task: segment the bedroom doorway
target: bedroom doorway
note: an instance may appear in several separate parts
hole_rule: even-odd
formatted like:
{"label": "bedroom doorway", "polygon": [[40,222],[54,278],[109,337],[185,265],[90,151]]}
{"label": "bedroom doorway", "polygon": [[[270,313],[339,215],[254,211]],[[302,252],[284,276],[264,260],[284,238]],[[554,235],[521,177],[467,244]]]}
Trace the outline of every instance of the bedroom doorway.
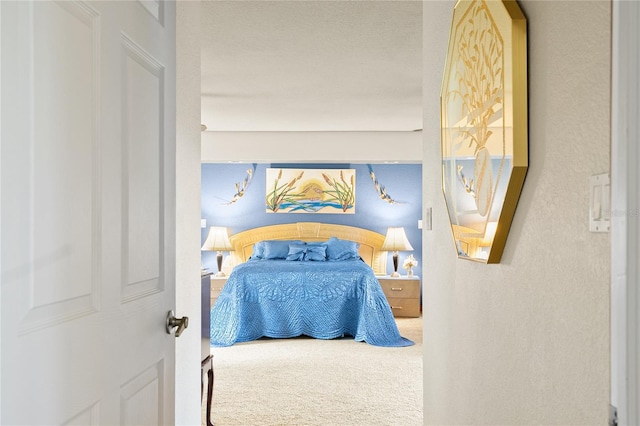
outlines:
{"label": "bedroom doorway", "polygon": [[[422,2],[277,2],[273,1],[221,2],[204,1],[199,19],[202,27],[202,125],[207,129],[202,134],[202,163],[236,164],[239,168],[238,177],[217,185],[226,190],[220,197],[209,199],[211,211],[232,210],[227,204],[234,198],[236,182],[242,188],[245,171],[252,164],[348,164],[389,166],[395,163],[421,166],[423,154],[422,120]],[[209,226],[230,226],[233,232],[251,227],[251,217],[265,211],[261,209],[239,213],[230,223],[213,223],[208,219],[201,239]],[[254,180],[233,207],[235,212],[242,210],[251,196],[264,197],[265,183],[258,184],[255,174]],[[396,200],[402,202],[405,197],[400,193],[411,190],[406,182],[395,193],[382,172],[378,180]],[[377,196],[369,176],[366,172],[356,180],[370,183],[373,199]],[[406,227],[418,235],[420,215]],[[395,218],[389,215],[386,223],[377,232],[384,232]],[[377,210],[393,210],[390,204]],[[376,211],[372,220],[380,217]]]}

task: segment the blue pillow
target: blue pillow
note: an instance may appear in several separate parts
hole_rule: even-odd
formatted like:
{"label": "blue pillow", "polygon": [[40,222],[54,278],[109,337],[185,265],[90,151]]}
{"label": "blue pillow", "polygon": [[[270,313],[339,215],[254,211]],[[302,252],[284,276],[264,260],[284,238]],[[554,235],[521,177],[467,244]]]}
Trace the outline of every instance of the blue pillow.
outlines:
{"label": "blue pillow", "polygon": [[308,244],[306,248],[306,252],[304,256],[304,261],[326,261],[326,250],[327,246],[323,244]]}
{"label": "blue pillow", "polygon": [[326,243],[326,254],[327,260],[332,261],[354,260],[359,258],[359,243],[347,240],[341,240],[335,237],[331,237]]}
{"label": "blue pillow", "polygon": [[288,248],[289,248],[286,258],[287,261],[303,261],[308,247],[304,244],[289,244]]}
{"label": "blue pillow", "polygon": [[298,240],[294,241],[290,240],[271,240],[267,241],[264,241],[264,250],[263,259],[286,259],[289,251],[289,244],[304,244],[304,242]]}
{"label": "blue pillow", "polygon": [[253,247],[252,253],[249,259],[252,260],[259,259],[263,259],[264,257],[264,241],[260,241],[260,242],[255,243]]}

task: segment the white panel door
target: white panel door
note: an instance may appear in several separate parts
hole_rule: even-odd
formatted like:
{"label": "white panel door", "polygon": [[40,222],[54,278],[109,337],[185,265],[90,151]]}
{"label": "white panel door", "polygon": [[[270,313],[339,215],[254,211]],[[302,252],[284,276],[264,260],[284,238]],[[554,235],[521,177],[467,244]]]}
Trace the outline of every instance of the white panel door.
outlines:
{"label": "white panel door", "polygon": [[174,422],[174,335],[164,331],[167,312],[175,307],[175,104],[175,3],[143,0],[119,1],[4,1],[0,2],[1,49],[0,246],[1,288],[1,389],[0,424],[157,425]]}

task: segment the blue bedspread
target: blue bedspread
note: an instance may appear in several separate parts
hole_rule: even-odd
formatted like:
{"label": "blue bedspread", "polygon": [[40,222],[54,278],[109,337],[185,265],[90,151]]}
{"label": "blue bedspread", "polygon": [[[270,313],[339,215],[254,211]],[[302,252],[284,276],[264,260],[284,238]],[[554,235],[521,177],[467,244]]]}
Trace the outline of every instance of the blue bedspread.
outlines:
{"label": "blue bedspread", "polygon": [[371,268],[360,260],[329,262],[313,262],[274,260],[254,260],[235,266],[211,311],[211,346],[229,346],[235,343],[251,341],[262,337],[287,338],[304,335],[320,339],[330,339],[348,335],[353,336],[356,340],[379,346],[411,346],[413,342],[400,336],[390,307],[380,285]]}

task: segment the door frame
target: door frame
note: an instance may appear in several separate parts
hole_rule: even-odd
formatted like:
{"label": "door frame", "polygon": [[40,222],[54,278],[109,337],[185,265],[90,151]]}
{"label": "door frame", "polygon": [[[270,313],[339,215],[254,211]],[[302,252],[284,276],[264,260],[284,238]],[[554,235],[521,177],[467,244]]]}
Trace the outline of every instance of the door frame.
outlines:
{"label": "door frame", "polygon": [[176,222],[176,312],[178,316],[188,316],[191,320],[190,326],[176,342],[175,365],[175,425],[192,425],[201,423],[200,377],[201,351],[200,321],[201,315],[200,255],[201,179],[201,141],[200,124],[201,120],[200,49],[200,0],[176,2]]}
{"label": "door frame", "polygon": [[611,404],[617,408],[618,425],[638,424],[640,420],[638,401],[639,393],[639,343],[640,318],[638,314],[640,271],[636,262],[640,254],[640,174],[637,169],[640,159],[639,139],[640,133],[640,53],[640,30],[638,26],[640,19],[640,6],[639,2],[614,0],[612,4],[612,48],[611,161],[611,312]]}

